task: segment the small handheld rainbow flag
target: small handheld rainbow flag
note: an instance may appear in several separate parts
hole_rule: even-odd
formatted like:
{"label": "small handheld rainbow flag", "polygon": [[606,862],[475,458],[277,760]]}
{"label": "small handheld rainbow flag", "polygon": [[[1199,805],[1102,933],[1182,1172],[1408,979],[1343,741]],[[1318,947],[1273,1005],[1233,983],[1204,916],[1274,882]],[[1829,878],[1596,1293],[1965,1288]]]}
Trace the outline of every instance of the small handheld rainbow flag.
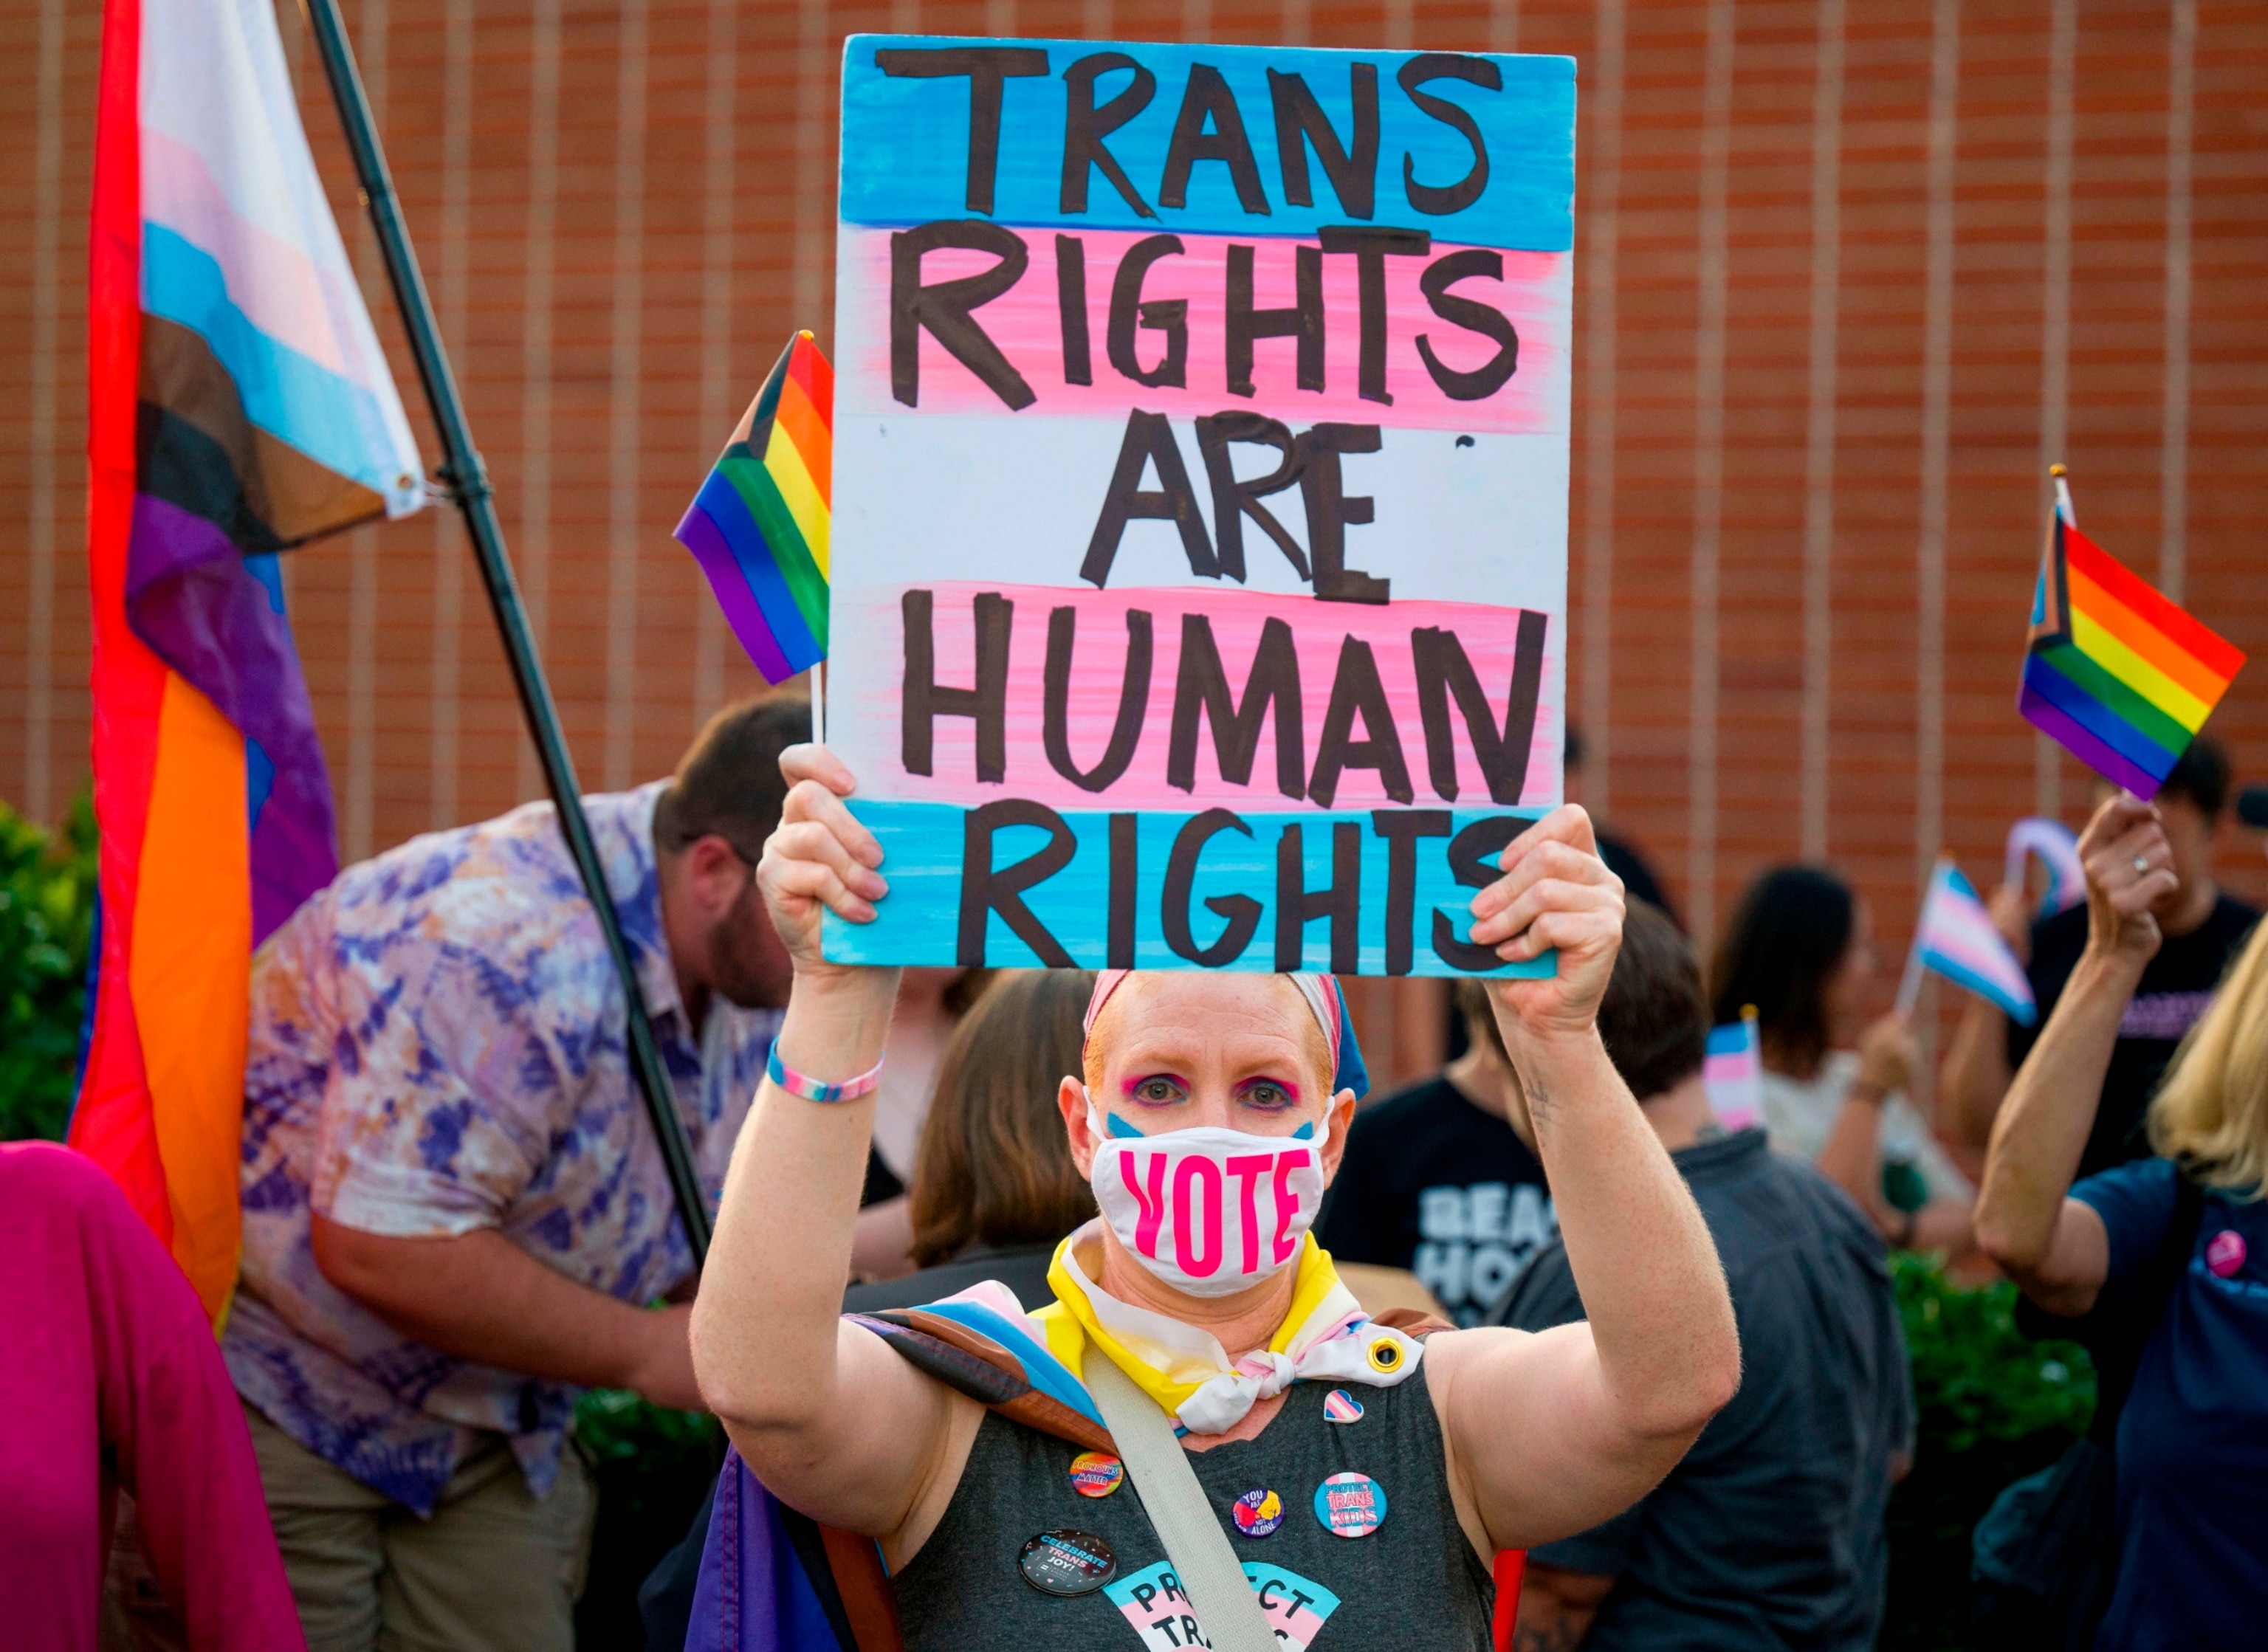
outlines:
{"label": "small handheld rainbow flag", "polygon": [[780,683],[827,657],[833,371],[808,330],[791,340],[674,532],[699,562],[735,635],[768,683]]}
{"label": "small handheld rainbow flag", "polygon": [[2218,702],[2245,656],[2088,540],[2078,530],[2062,466],[2055,466],[2057,506],[2036,592],[2020,697],[2021,714],[2108,780],[2145,800],[2151,798]]}

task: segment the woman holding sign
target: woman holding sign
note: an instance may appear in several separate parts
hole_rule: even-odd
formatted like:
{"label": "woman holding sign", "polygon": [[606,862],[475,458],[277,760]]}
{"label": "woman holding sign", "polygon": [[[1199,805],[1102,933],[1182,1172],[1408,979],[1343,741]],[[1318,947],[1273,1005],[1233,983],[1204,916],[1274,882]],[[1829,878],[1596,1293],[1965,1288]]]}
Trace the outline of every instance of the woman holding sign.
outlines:
{"label": "woman holding sign", "polygon": [[1731,1307],[1705,1225],[1602,1046],[1594,1021],[1619,944],[1623,898],[1580,809],[1560,808],[1511,844],[1499,880],[1473,898],[1473,940],[1517,961],[1557,949],[1553,976],[1491,982],[1494,1010],[1535,1127],[1590,1321],[1535,1335],[1493,1328],[1411,1334],[1364,1317],[1306,1232],[1340,1161],[1355,1095],[1337,1082],[1345,1019],[1329,976],[1105,973],[1090,1007],[1082,1074],[1062,1077],[1057,1098],[1071,1150],[1102,1213],[1057,1251],[1054,1306],[1030,1316],[998,1286],[899,1316],[837,1317],[895,971],[831,965],[821,953],[821,913],[865,923],[888,896],[879,847],[845,807],[853,777],[824,747],[801,747],[783,760],[792,789],[759,880],[797,972],[790,1010],[729,1178],[693,1330],[702,1388],[746,1460],[777,1498],[816,1521],[878,1540],[908,1647],[1267,1647],[1488,1646],[1492,1556],[1583,1530],[1624,1508],[1666,1473],[1739,1383]]}

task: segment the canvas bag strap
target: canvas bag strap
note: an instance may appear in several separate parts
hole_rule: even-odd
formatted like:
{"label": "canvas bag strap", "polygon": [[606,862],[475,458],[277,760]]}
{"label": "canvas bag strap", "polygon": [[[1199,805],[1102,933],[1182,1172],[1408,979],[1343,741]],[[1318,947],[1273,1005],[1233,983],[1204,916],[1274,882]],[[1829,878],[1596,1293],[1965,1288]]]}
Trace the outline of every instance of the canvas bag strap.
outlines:
{"label": "canvas bag strap", "polygon": [[1278,1652],[1281,1642],[1268,1623],[1239,1561],[1164,1412],[1106,1355],[1089,1344],[1081,1371],[1088,1390],[1112,1435],[1115,1445],[1214,1652]]}

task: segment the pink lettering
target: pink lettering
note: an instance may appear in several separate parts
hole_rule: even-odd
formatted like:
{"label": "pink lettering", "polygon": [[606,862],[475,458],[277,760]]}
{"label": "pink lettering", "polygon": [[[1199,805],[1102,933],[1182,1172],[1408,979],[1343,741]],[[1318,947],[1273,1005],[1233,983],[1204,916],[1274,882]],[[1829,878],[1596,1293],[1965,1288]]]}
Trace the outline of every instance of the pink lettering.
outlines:
{"label": "pink lettering", "polygon": [[[1220,1171],[1210,1159],[1194,1153],[1181,1159],[1174,1170],[1173,1192],[1176,1264],[1192,1278],[1208,1277],[1217,1272],[1222,1260],[1222,1183]],[[1201,1178],[1205,1185],[1193,1211],[1190,1185]],[[1197,1230],[1201,1222],[1205,1229],[1201,1249],[1198,1245]]]}
{"label": "pink lettering", "polygon": [[1278,1220],[1271,1243],[1273,1262],[1279,1266],[1288,1260],[1298,1248],[1299,1241],[1289,1237],[1290,1225],[1300,1213],[1301,1200],[1289,1186],[1289,1178],[1294,1171],[1306,1168],[1310,1161],[1307,1149],[1283,1151],[1277,1156],[1272,1183]]}
{"label": "pink lettering", "polygon": [[1239,1181],[1241,1224],[1242,1270],[1248,1274],[1258,1272],[1259,1224],[1256,1208],[1256,1186],[1259,1178],[1269,1170],[1276,1156],[1271,1154],[1231,1156],[1226,1161],[1226,1171]]}
{"label": "pink lettering", "polygon": [[1145,1193],[1138,1175],[1137,1156],[1131,1149],[1122,1149],[1121,1178],[1136,1198],[1138,1210],[1135,1245],[1142,1254],[1156,1259],[1159,1230],[1165,1215],[1164,1179],[1167,1155],[1153,1150],[1148,1159],[1148,1186]]}

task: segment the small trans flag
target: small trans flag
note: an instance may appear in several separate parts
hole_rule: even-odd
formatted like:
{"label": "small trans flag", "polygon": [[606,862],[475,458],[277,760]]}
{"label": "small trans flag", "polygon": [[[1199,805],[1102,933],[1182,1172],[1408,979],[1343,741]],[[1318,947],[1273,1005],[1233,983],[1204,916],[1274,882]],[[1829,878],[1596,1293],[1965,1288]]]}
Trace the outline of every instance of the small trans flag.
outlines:
{"label": "small trans flag", "polygon": [[2081,903],[2086,897],[2083,869],[2077,852],[2077,835],[2061,821],[2042,817],[2028,817],[2013,824],[2007,841],[2004,883],[2020,886],[2025,876],[2028,855],[2038,857],[2046,871],[2046,887],[2036,916],[2043,919]]}
{"label": "small trans flag", "polygon": [[2037,1020],[2036,1003],[2025,972],[1999,931],[1977,891],[1948,858],[1940,858],[1935,868],[1924,903],[1897,1001],[1900,1013],[1911,1011],[1924,970],[1933,971],[1996,1004],[2021,1025],[2030,1026]]}
{"label": "small trans flag", "polygon": [[1761,1042],[1756,1007],[1744,1005],[1741,1020],[1710,1030],[1705,1048],[1704,1078],[1712,1108],[1719,1124],[1729,1132],[1759,1125],[1763,1120]]}

